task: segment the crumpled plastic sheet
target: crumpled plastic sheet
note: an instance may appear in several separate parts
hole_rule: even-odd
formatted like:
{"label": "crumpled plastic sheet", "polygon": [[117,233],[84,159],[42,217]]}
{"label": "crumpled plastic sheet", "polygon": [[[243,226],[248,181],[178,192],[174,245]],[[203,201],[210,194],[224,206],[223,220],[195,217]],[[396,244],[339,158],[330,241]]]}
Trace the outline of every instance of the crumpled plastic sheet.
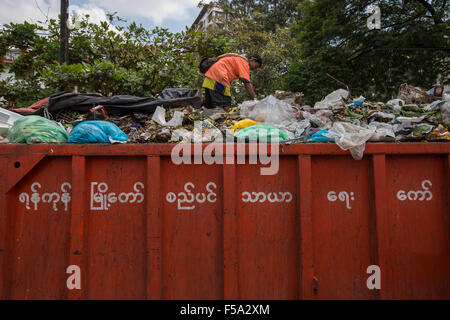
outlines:
{"label": "crumpled plastic sheet", "polygon": [[442,115],[443,122],[447,124],[450,124],[450,95],[448,94],[447,93],[444,97],[444,99],[445,103],[444,103],[440,106],[440,110]]}
{"label": "crumpled plastic sheet", "polygon": [[435,141],[444,140],[450,141],[450,134],[449,132],[443,125],[439,124],[434,130],[427,135],[426,139],[431,141]]}
{"label": "crumpled plastic sheet", "polygon": [[429,103],[433,101],[433,96],[429,94],[424,90],[418,87],[414,87],[405,83],[400,86],[399,91],[398,98],[404,100],[407,104],[412,103]]}
{"label": "crumpled plastic sheet", "polygon": [[353,100],[354,104],[356,102],[363,102],[367,99],[365,97],[361,96],[357,98],[354,98]]}
{"label": "crumpled plastic sheet", "polygon": [[209,121],[207,120],[203,120],[200,124],[196,122],[192,135],[193,142],[209,142],[213,141],[217,138],[222,136],[222,134],[220,130],[216,127]]}
{"label": "crumpled plastic sheet", "polygon": [[240,106],[240,116],[244,118],[250,118],[256,121],[271,125],[276,124],[280,124],[285,121],[289,119],[295,118],[297,110],[287,103],[280,100],[271,95],[259,101],[247,101],[243,102]]}
{"label": "crumpled plastic sheet", "polygon": [[[302,110],[301,114],[303,118],[308,120],[312,123],[315,124],[316,127],[326,129],[331,126],[332,123],[330,119],[328,118],[329,114],[320,111],[315,114],[312,114],[308,112]],[[323,111],[330,111],[328,110],[320,110]]]}
{"label": "crumpled plastic sheet", "polygon": [[403,123],[418,123],[422,122],[425,118],[425,116],[420,116],[422,117],[398,117],[396,118],[396,122]]}
{"label": "crumpled plastic sheet", "polygon": [[298,138],[302,136],[311,125],[310,121],[306,119],[305,119],[298,122],[294,122],[292,123],[286,127],[286,130],[288,134],[291,132],[293,133],[293,138]]}
{"label": "crumpled plastic sheet", "polygon": [[360,160],[363,158],[366,142],[373,136],[376,131],[376,127],[369,125],[369,128],[365,128],[348,123],[344,122],[335,122],[332,127],[328,130],[328,134],[324,134],[325,136],[330,138],[334,138],[336,143],[341,149],[345,150],[349,150],[352,156],[356,160]]}
{"label": "crumpled plastic sheet", "polygon": [[170,121],[166,122],[165,117],[165,112],[166,112],[164,108],[158,106],[156,109],[152,118],[152,120],[159,124],[163,126],[174,127],[178,127],[182,125],[183,121],[184,114],[183,113],[179,111],[175,111],[173,117]]}
{"label": "crumpled plastic sheet", "polygon": [[395,116],[396,115],[384,112],[379,111],[381,112],[375,112],[373,113],[368,117],[369,119],[374,117],[378,118],[387,119],[391,120],[395,118]]}
{"label": "crumpled plastic sheet", "polygon": [[405,101],[401,99],[394,99],[390,100],[385,104],[390,105],[391,105],[395,111],[401,111],[402,107],[403,106],[405,105]]}
{"label": "crumpled plastic sheet", "polygon": [[428,105],[423,108],[424,111],[433,111],[440,110],[441,106],[442,105],[446,103],[446,101],[445,101],[437,100],[439,101],[435,101]]}
{"label": "crumpled plastic sheet", "polygon": [[178,129],[177,129],[172,132],[171,141],[174,142],[180,142],[187,143],[191,142],[193,139],[193,133],[184,128],[180,128]]}
{"label": "crumpled plastic sheet", "polygon": [[329,132],[326,130],[321,130],[317,132],[316,132],[309,137],[307,141],[310,142],[333,142],[334,140],[328,136]]}
{"label": "crumpled plastic sheet", "polygon": [[[377,129],[376,130],[375,132],[369,140],[372,141],[390,141],[395,140],[395,137],[394,126],[390,124],[382,122],[381,122],[374,121],[369,124]],[[368,127],[366,124],[365,128]]]}
{"label": "crumpled plastic sheet", "polygon": [[339,89],[335,91],[326,96],[322,101],[316,103],[314,107],[314,109],[323,109],[340,108],[344,107],[343,100],[343,99],[347,99],[349,96],[349,92],[343,89]]}

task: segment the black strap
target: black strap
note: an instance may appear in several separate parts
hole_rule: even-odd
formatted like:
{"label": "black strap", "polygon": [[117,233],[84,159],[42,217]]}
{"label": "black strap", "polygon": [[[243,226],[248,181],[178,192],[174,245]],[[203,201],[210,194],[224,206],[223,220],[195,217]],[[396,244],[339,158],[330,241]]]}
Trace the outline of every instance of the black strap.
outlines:
{"label": "black strap", "polygon": [[229,53],[227,54],[222,55],[218,57],[216,58],[218,58],[216,62],[220,60],[221,58],[230,57],[239,57],[243,59],[247,62],[249,62],[247,58],[242,56],[238,54],[233,53]]}

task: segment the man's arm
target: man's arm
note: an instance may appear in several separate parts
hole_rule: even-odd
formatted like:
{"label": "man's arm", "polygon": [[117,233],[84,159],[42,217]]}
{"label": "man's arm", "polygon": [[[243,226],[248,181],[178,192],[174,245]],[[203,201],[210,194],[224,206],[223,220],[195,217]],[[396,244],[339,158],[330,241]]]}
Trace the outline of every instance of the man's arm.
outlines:
{"label": "man's arm", "polygon": [[244,83],[245,88],[247,92],[252,99],[256,99],[257,97],[254,91],[252,84],[249,81],[248,83]]}

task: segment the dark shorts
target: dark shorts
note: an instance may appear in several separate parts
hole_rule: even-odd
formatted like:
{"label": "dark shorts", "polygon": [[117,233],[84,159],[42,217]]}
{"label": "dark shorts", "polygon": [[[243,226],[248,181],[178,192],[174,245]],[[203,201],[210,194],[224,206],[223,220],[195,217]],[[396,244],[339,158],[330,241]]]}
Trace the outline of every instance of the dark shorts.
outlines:
{"label": "dark shorts", "polygon": [[205,92],[205,106],[206,108],[227,107],[231,107],[231,98],[230,96],[226,96],[216,91],[208,89],[209,88],[204,88]]}

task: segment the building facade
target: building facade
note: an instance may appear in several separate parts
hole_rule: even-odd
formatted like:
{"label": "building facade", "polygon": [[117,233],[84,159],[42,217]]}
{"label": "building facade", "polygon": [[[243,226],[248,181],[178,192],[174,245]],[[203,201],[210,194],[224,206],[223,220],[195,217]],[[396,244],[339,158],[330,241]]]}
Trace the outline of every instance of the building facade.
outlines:
{"label": "building facade", "polygon": [[4,71],[0,73],[0,81],[3,80],[7,79],[8,77],[13,76],[15,75],[9,72],[9,67],[20,54],[20,50],[16,49],[13,49],[7,53],[3,62],[5,66],[5,67]]}
{"label": "building facade", "polygon": [[207,33],[208,28],[216,23],[218,18],[224,15],[223,10],[219,7],[217,3],[213,2],[208,3],[210,4],[205,4],[194,22],[191,28],[195,30],[200,30]]}

